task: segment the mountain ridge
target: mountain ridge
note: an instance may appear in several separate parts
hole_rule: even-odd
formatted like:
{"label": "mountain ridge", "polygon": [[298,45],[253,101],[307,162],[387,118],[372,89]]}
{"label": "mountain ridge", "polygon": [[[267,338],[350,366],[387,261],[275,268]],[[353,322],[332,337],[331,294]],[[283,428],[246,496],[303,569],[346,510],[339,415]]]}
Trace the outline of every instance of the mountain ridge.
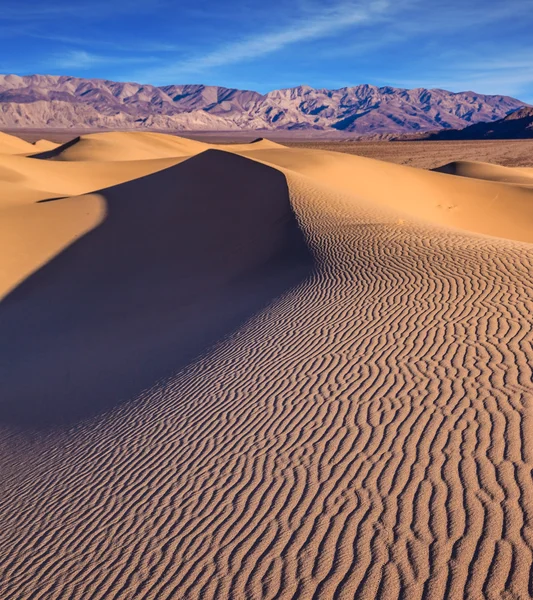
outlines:
{"label": "mountain ridge", "polygon": [[438,129],[458,129],[477,123],[498,120],[528,104],[508,96],[478,94],[470,91],[455,93],[440,89],[380,87],[364,84],[336,89],[315,88],[305,85],[271,91],[265,94],[249,90],[192,84],[157,86],[128,82],[49,75],[0,75],[0,127],[51,128],[103,128],[183,130],[291,130],[344,131],[358,135],[423,132]]}

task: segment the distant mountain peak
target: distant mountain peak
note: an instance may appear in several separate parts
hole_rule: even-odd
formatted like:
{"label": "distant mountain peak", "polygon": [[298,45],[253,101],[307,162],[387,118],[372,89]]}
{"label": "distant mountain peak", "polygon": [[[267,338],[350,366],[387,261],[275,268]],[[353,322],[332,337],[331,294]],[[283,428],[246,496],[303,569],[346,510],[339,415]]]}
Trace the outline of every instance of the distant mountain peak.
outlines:
{"label": "distant mountain peak", "polygon": [[506,121],[513,120],[528,118],[533,118],[533,106],[526,106],[513,112],[508,115],[505,119]]}
{"label": "distant mountain peak", "polygon": [[517,99],[502,95],[493,96],[467,92],[455,93],[440,89],[379,87],[367,84],[336,89],[316,89],[308,85],[276,90],[263,94],[253,91],[198,84],[183,84],[158,87],[146,84],[50,75],[0,75],[0,127],[55,128],[90,128],[184,130],[343,130],[357,135],[376,134],[399,134],[429,131],[437,129],[459,129],[473,124],[501,119],[526,105]]}

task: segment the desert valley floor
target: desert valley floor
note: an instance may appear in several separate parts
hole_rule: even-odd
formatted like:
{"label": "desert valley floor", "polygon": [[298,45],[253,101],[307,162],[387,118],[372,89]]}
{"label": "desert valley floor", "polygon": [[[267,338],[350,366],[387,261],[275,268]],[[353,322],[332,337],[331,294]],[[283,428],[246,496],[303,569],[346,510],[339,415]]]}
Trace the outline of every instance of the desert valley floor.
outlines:
{"label": "desert valley floor", "polygon": [[217,145],[155,133],[103,133],[84,135],[62,146],[44,141],[35,144],[0,134],[0,382],[0,596],[1,600],[252,599],[528,599],[533,593],[533,154],[529,166],[513,167],[466,160],[444,161],[433,171],[315,148],[290,147],[264,140],[251,144]]}

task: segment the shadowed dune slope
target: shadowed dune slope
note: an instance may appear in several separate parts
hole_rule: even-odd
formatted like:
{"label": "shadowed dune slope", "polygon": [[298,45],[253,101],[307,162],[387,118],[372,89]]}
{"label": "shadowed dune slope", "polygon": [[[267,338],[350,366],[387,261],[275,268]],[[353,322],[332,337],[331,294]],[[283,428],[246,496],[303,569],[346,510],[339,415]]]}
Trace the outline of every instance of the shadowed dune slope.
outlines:
{"label": "shadowed dune slope", "polygon": [[[6,393],[0,404],[0,420],[35,424],[81,418],[121,399],[127,399],[165,374],[165,368],[177,369],[302,276],[311,265],[311,257],[291,211],[285,178],[280,172],[234,155],[210,150],[170,169],[84,197],[52,201],[42,205],[41,212],[70,207],[70,218],[59,221],[67,228],[77,216],[71,212],[84,205],[79,221],[92,206],[101,222],[91,231],[73,243],[25,281],[4,299],[0,319],[2,343],[1,376]],[[29,380],[25,374],[30,370],[34,376]]]}
{"label": "shadowed dune slope", "polygon": [[[515,221],[519,207],[514,194],[530,192],[519,186],[389,166],[377,161],[346,160],[334,153],[295,152],[277,148],[248,153],[252,161],[233,153],[210,150],[159,172],[94,194],[37,204],[76,211],[76,202],[94,202],[92,217],[76,214],[69,219],[90,229],[14,289],[0,307],[0,599],[127,600],[363,600],[526,599],[533,594],[533,244],[479,234],[497,217],[490,207],[496,189],[503,194]],[[474,206],[481,207],[476,233],[452,228],[434,202],[458,204],[456,226],[473,226]],[[508,219],[499,234],[525,231]],[[283,164],[277,170],[257,161]],[[24,218],[16,226],[24,235]]]}

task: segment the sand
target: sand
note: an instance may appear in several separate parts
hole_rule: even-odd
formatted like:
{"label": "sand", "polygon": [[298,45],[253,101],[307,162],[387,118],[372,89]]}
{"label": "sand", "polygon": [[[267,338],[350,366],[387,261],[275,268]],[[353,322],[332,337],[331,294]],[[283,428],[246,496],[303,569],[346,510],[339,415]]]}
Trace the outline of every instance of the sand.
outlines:
{"label": "sand", "polygon": [[0,598],[181,599],[530,598],[533,558],[532,401],[533,219],[529,170],[461,163],[433,172],[328,151],[288,148],[269,142],[238,146],[190,145],[158,140],[101,135],[61,151],[63,158],[0,157],[1,286],[5,296],[0,311],[2,397],[0,404]]}
{"label": "sand", "polygon": [[511,168],[478,161],[453,161],[432,170],[438,172],[489,181],[520,184],[527,186],[533,186],[533,168],[520,167]]}
{"label": "sand", "polygon": [[0,133],[0,155],[7,154],[13,154],[28,155],[43,151],[48,151],[56,148],[59,144],[43,139],[38,140],[33,143],[30,143],[16,136],[1,132]]}
{"label": "sand", "polygon": [[110,132],[103,134],[87,134],[71,140],[44,153],[35,153],[35,157],[65,161],[101,161],[105,162],[126,161],[141,159],[187,156],[200,152],[205,149],[205,144],[175,136],[156,133],[122,132]]}

